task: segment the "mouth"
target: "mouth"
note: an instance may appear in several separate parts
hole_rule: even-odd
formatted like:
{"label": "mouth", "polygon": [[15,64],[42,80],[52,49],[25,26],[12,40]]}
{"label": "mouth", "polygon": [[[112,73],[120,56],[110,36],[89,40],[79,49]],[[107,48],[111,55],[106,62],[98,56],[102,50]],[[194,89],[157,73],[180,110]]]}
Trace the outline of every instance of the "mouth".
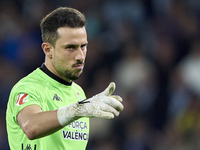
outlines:
{"label": "mouth", "polygon": [[71,66],[77,69],[82,70],[84,67],[84,63],[76,63],[78,64],[73,64],[75,65]]}
{"label": "mouth", "polygon": [[84,65],[83,64],[80,64],[73,66],[77,69],[83,69]]}

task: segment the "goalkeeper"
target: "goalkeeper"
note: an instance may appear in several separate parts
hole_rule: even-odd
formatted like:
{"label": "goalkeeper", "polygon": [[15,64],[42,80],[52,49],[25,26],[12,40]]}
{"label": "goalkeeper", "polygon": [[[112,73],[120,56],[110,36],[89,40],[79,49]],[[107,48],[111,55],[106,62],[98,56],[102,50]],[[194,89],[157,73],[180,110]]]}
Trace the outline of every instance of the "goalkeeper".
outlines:
{"label": "goalkeeper", "polygon": [[73,81],[79,78],[82,73],[84,68],[88,42],[87,39],[87,35],[85,27],[86,23],[85,17],[82,13],[75,9],[66,7],[59,7],[43,18],[40,25],[42,34],[42,48],[45,54],[45,61],[40,68],[38,68],[27,76],[22,79],[12,88],[7,107],[6,119],[9,144],[11,150],[23,150],[27,149],[38,150],[82,150],[86,149],[89,135],[89,118],[92,117],[111,119],[118,115],[123,109],[122,100],[120,96],[112,95],[115,89],[115,85],[112,81],[107,88],[102,92],[90,98],[86,99],[85,95],[81,87],[74,82]]}

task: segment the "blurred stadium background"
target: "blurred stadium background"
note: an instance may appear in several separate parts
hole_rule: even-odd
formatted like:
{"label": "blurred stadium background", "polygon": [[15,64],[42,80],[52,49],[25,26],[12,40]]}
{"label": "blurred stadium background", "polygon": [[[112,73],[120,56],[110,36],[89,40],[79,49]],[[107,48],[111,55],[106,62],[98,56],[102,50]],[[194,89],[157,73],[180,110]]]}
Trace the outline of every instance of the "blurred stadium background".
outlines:
{"label": "blurred stadium background", "polygon": [[9,149],[7,140],[7,136],[5,122],[5,112],[9,93],[13,85],[21,78],[40,66],[44,61],[44,55],[41,48],[41,35],[39,25],[40,21],[47,13],[60,6],[68,6],[76,8],[85,14],[87,21],[87,30],[89,43],[85,69],[81,78],[77,81],[84,89],[88,98],[101,91],[107,86],[110,81],[116,82],[117,86],[116,93],[122,96],[125,108],[118,118],[113,120],[91,119],[91,129],[90,138],[87,150],[195,150],[200,149],[200,28],[200,0],[50,0],[0,0],[0,149],[5,150]]}

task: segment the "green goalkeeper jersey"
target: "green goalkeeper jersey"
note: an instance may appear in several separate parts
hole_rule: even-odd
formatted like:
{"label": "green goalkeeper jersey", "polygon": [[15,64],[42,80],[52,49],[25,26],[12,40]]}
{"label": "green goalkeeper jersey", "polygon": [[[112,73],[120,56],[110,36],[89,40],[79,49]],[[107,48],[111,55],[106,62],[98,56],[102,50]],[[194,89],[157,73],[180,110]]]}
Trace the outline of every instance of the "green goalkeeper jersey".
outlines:
{"label": "green goalkeeper jersey", "polygon": [[50,135],[37,139],[33,140],[29,140],[20,127],[17,121],[17,116],[20,111],[24,108],[30,105],[38,105],[44,111],[54,110],[86,98],[82,88],[73,82],[69,84],[64,81],[53,74],[42,64],[42,68],[38,68],[27,76],[22,79],[15,85],[11,91],[8,103],[6,117],[7,129],[9,145],[11,150],[82,150],[86,149],[87,144],[89,136],[89,118],[81,118],[66,126],[54,133]]}

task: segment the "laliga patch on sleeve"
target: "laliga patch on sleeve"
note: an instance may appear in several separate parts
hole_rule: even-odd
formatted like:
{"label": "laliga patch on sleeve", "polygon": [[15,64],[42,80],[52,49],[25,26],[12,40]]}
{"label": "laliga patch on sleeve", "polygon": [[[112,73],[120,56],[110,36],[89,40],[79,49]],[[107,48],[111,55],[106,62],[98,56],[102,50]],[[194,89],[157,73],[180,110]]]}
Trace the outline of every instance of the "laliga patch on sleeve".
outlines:
{"label": "laliga patch on sleeve", "polygon": [[15,105],[20,106],[23,104],[29,100],[26,100],[27,96],[28,98],[28,94],[19,94],[17,97],[17,101]]}

